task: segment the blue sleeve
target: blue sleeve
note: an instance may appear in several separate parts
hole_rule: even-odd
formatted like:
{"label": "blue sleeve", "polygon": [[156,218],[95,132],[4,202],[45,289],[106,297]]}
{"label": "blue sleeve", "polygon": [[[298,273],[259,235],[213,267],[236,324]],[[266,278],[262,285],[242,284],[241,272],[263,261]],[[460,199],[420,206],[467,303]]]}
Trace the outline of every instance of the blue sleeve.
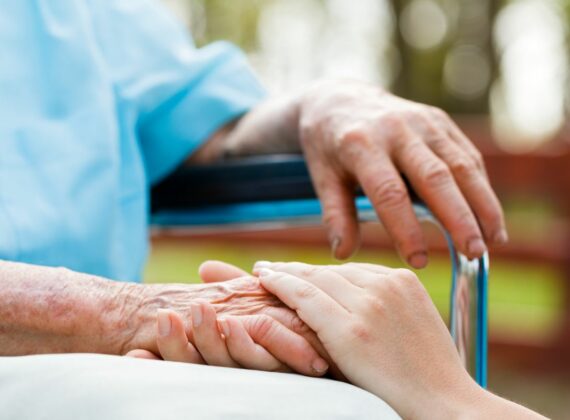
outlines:
{"label": "blue sleeve", "polygon": [[194,150],[213,134],[220,127],[248,111],[265,96],[265,92],[254,76],[241,52],[227,43],[216,43],[197,51],[194,58],[193,80],[173,96],[163,103],[146,118],[141,126],[141,137],[143,150],[146,160],[148,175],[152,183],[165,175],[177,166]]}
{"label": "blue sleeve", "polygon": [[148,179],[152,184],[169,173],[218,129],[226,123],[245,113],[265,97],[265,92],[240,50],[226,42],[218,42],[196,50],[187,31],[163,6],[152,0],[117,0],[111,1],[91,0],[91,6],[94,26],[105,62],[115,85],[121,102],[120,106],[129,110],[136,122]]}

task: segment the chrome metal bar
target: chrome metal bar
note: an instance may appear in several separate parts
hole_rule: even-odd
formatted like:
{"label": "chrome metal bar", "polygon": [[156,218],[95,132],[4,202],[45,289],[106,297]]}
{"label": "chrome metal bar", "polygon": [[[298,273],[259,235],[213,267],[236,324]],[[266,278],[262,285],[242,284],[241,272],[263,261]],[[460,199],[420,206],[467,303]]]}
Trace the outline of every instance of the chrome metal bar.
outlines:
{"label": "chrome metal bar", "polygon": [[450,302],[450,314],[449,325],[451,334],[463,364],[472,377],[482,386],[486,388],[487,376],[487,307],[488,253],[477,260],[470,260],[456,250],[449,234],[425,206],[421,205],[414,205],[418,219],[432,223],[439,227],[447,240],[452,266],[452,272]]}

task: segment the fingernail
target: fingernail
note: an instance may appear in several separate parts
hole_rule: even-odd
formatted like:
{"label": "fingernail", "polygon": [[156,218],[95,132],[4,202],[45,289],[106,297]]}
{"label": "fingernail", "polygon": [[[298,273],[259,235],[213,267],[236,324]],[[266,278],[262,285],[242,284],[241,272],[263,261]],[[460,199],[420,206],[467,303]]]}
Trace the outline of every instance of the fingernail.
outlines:
{"label": "fingernail", "polygon": [[171,327],[171,322],[169,314],[169,312],[163,309],[159,309],[157,314],[157,318],[159,335],[165,337],[169,335],[170,335]]}
{"label": "fingernail", "polygon": [[325,360],[321,358],[317,358],[312,364],[312,367],[315,372],[319,374],[322,374],[328,370],[329,366]]}
{"label": "fingernail", "polygon": [[258,261],[254,264],[254,268],[259,269],[263,268],[267,268],[271,266],[271,262],[267,261]]}
{"label": "fingernail", "polygon": [[202,310],[201,305],[195,304],[191,304],[191,310],[192,324],[194,327],[198,327],[201,325],[202,321]]}
{"label": "fingernail", "polygon": [[337,252],[337,250],[341,243],[341,238],[338,236],[334,236],[331,241],[331,246],[333,257],[336,258]]}
{"label": "fingernail", "polygon": [[225,337],[229,337],[230,335],[230,327],[228,322],[226,321],[228,320],[219,320],[218,322],[220,326]]}
{"label": "fingernail", "polygon": [[409,264],[413,267],[416,268],[423,268],[427,265],[428,261],[428,257],[426,252],[420,251],[422,252],[417,252],[412,254],[408,259]]}
{"label": "fingernail", "polygon": [[507,243],[508,241],[509,240],[507,231],[504,229],[500,229],[495,235],[493,239],[495,244],[501,245]]}
{"label": "fingernail", "polygon": [[482,239],[480,238],[474,238],[470,240],[469,241],[467,245],[467,250],[469,254],[479,256],[486,252],[486,246]]}
{"label": "fingernail", "polygon": [[273,273],[273,271],[267,268],[262,268],[257,271],[259,277],[264,277],[268,276]]}

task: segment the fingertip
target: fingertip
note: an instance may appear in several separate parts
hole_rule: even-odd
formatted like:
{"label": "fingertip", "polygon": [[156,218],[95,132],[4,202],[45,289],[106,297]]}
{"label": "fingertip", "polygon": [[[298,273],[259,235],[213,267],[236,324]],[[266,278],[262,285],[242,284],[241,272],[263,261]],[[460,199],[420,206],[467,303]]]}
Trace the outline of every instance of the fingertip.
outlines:
{"label": "fingertip", "polygon": [[160,358],[153,353],[147,350],[139,349],[135,349],[130,351],[125,354],[125,357],[141,359],[152,360],[160,360]]}
{"label": "fingertip", "polygon": [[467,250],[467,256],[471,258],[478,258],[482,256],[486,251],[487,253],[487,248],[482,238],[480,237],[475,237],[468,240],[466,248]]}
{"label": "fingertip", "polygon": [[227,281],[236,278],[249,275],[244,270],[225,262],[217,260],[206,260],[198,267],[198,273],[203,282],[208,283]]}
{"label": "fingertip", "polygon": [[338,223],[334,226],[329,226],[333,223],[330,221],[327,227],[328,233],[328,238],[332,253],[333,258],[340,260],[344,260],[350,258],[358,248],[360,244],[360,237],[359,226],[356,220],[356,214],[351,215],[346,215],[338,221]]}
{"label": "fingertip", "polygon": [[260,269],[256,269],[257,274],[261,281],[262,280],[267,280],[271,275],[275,273],[274,271],[269,268],[258,268]]}
{"label": "fingertip", "polygon": [[424,251],[419,251],[421,252],[416,252],[409,256],[407,260],[409,265],[414,268],[416,269],[420,269],[425,268],[428,264],[429,261],[427,253]]}
{"label": "fingertip", "polygon": [[409,233],[402,236],[392,234],[391,236],[396,244],[397,251],[402,260],[406,262],[410,266],[415,269],[420,269],[426,267],[429,261],[426,244],[423,233],[419,224],[416,218],[415,223],[410,229]]}
{"label": "fingertip", "polygon": [[201,276],[205,270],[207,270],[211,265],[216,263],[220,261],[214,260],[206,260],[202,262],[198,268],[198,274]]}
{"label": "fingertip", "polygon": [[502,245],[506,244],[509,240],[508,234],[506,230],[507,229],[502,228],[494,235],[493,239],[493,243],[497,245]]}
{"label": "fingertip", "polygon": [[312,364],[311,366],[316,376],[322,376],[326,373],[329,368],[329,366],[327,362],[323,359],[319,357],[319,358],[315,359]]}
{"label": "fingertip", "polygon": [[222,261],[214,260],[206,260],[200,264],[198,270],[198,274],[202,281],[206,283],[216,282],[225,280],[224,278],[220,279],[219,277],[220,267],[224,270],[226,265]]}
{"label": "fingertip", "polygon": [[259,271],[262,269],[266,268],[270,268],[272,266],[272,262],[263,260],[261,260],[256,262],[255,262],[252,269],[252,273],[255,275],[259,275]]}
{"label": "fingertip", "polygon": [[343,261],[353,256],[358,249],[360,244],[358,239],[349,241],[338,238],[337,237],[338,241],[336,242],[333,241],[331,245],[332,251],[332,255],[336,260]]}

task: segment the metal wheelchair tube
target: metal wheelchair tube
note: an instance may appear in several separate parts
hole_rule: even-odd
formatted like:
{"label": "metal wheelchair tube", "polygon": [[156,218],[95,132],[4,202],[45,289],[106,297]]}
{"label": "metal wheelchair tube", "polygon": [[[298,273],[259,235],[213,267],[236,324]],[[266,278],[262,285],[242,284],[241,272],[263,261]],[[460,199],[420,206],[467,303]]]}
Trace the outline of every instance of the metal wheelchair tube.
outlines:
{"label": "metal wheelchair tube", "polygon": [[[484,254],[480,259],[470,260],[456,250],[449,234],[427,208],[420,204],[415,204],[414,209],[418,220],[431,223],[437,226],[444,235],[448,244],[452,266],[449,326],[451,334],[462,362],[466,369],[479,385],[486,388],[487,380],[487,311],[488,253]],[[361,222],[377,221],[377,217],[373,209],[359,209],[359,218]]]}

